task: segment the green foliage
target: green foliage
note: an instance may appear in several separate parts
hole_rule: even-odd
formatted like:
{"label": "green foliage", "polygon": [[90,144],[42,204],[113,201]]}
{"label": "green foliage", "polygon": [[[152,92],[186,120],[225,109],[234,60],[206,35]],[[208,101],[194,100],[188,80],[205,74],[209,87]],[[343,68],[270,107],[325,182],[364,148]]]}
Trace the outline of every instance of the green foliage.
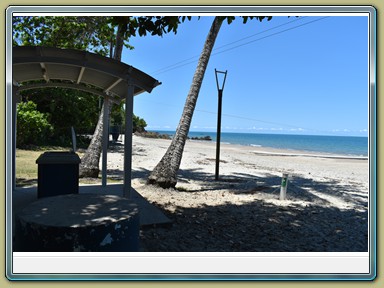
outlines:
{"label": "green foliage", "polygon": [[112,26],[108,24],[110,21],[110,17],[101,17],[49,16],[45,17],[37,16],[17,16],[13,18],[13,44],[23,46],[43,46],[63,48],[68,48],[91,51],[104,56],[108,55],[110,47],[110,42],[113,38],[114,30]]}
{"label": "green foliage", "polygon": [[48,122],[47,115],[38,111],[37,110],[37,105],[31,101],[19,103],[17,107],[17,146],[22,147],[28,145],[38,145],[42,144],[50,137],[53,130],[52,125]]}
{"label": "green foliage", "polygon": [[[268,21],[270,21],[272,18],[272,16],[242,16],[239,18],[242,18],[244,24],[248,22],[248,19],[251,20],[255,19],[261,22],[265,19]],[[222,21],[227,20],[227,23],[230,24],[237,18],[234,16],[219,16],[219,19]]]}
{"label": "green foliage", "polygon": [[99,100],[95,95],[73,89],[53,88],[45,88],[43,89],[27,90],[22,92],[22,97],[24,101],[33,101],[36,105],[38,111],[47,115],[47,119],[53,127],[52,136],[49,140],[49,144],[66,146],[71,143],[71,126],[73,126],[78,134],[93,134],[99,115]]}
{"label": "green foliage", "polygon": [[123,101],[121,104],[117,105],[116,104],[111,107],[111,111],[110,115],[111,123],[112,126],[120,126],[124,124],[125,116],[125,112],[123,106]]}
{"label": "green foliage", "polygon": [[130,37],[139,35],[140,36],[146,36],[148,32],[151,36],[161,36],[164,34],[172,32],[176,34],[177,33],[178,25],[186,19],[191,20],[191,16],[181,16],[183,17],[176,16],[146,16],[134,17],[127,16],[123,17],[111,17],[111,24],[115,26],[119,26],[123,27],[124,34],[124,38],[127,39]]}
{"label": "green foliage", "polygon": [[147,124],[144,119],[141,118],[135,115],[133,115],[133,133],[138,132],[144,132],[147,125]]}
{"label": "green foliage", "polygon": [[178,25],[186,19],[190,20],[191,16],[142,16],[138,17],[124,16],[105,17],[75,16],[15,16],[13,19],[13,46],[45,46],[63,48],[69,48],[90,51],[105,56],[112,55],[111,51],[114,45],[116,38],[116,28],[121,29],[125,47],[132,49],[134,48],[128,44],[130,37],[138,35],[141,36],[146,36],[147,34],[160,36],[170,32],[177,33]]}

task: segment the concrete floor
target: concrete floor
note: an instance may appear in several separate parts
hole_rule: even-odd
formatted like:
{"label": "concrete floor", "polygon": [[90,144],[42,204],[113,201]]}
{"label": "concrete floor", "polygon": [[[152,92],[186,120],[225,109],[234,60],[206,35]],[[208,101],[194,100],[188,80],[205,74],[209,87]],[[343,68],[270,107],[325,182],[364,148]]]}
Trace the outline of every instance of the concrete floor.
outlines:
{"label": "concrete floor", "polygon": [[[143,227],[153,225],[167,225],[171,223],[171,220],[162,213],[158,208],[151,204],[134,189],[132,187],[132,200],[137,204],[139,208],[140,218],[140,226]],[[20,211],[30,203],[38,200],[37,195],[37,186],[22,188],[17,188],[13,191],[12,200],[12,226],[14,226],[14,218],[16,213]],[[123,184],[111,184],[104,187],[100,185],[79,185],[79,193],[92,193],[102,195],[114,195],[123,196]]]}

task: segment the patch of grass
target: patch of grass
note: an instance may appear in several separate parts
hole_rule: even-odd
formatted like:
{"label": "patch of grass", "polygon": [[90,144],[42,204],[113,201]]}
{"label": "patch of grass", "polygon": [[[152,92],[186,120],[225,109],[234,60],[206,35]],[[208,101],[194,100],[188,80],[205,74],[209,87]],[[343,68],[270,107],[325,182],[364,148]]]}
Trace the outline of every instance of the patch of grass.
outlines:
{"label": "patch of grass", "polygon": [[16,149],[16,186],[25,186],[31,184],[37,183],[37,168],[36,159],[41,155],[42,151],[32,150],[28,150]]}
{"label": "patch of grass", "polygon": [[[67,148],[56,146],[32,146],[31,150],[21,149],[16,149],[16,186],[20,187],[27,186],[37,185],[38,166],[36,163],[36,161],[41,154],[47,151],[69,151],[69,148]],[[79,181],[80,184],[96,184],[101,183],[101,176],[95,179],[91,178],[80,178]],[[122,180],[108,178],[108,183],[122,183]],[[85,151],[78,151],[77,153],[79,156],[81,158]]]}
{"label": "patch of grass", "polygon": [[41,154],[47,151],[68,151],[70,149],[56,146],[34,146],[27,150],[25,149],[16,149],[16,186],[28,186],[37,184],[38,164],[37,166],[36,161]]}

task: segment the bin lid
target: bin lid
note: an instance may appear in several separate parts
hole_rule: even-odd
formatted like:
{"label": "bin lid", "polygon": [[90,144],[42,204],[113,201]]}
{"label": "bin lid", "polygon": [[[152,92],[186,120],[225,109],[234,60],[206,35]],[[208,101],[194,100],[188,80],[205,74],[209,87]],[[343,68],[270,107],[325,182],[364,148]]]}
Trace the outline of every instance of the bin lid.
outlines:
{"label": "bin lid", "polygon": [[72,152],[62,151],[48,151],[50,152],[45,152],[39,156],[37,160],[36,159],[36,164],[79,164],[81,161],[79,157],[76,153]]}

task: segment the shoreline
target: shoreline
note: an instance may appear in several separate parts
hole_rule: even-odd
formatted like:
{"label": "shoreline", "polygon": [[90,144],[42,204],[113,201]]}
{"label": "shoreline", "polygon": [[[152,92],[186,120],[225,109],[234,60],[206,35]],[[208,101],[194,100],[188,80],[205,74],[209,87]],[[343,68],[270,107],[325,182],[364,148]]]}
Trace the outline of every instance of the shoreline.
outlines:
{"label": "shoreline", "polygon": [[[369,156],[369,151],[358,153],[357,151],[348,153],[347,151],[344,152],[325,151],[322,149],[311,149],[311,147],[299,148],[289,148],[269,146],[267,144],[263,144],[261,139],[255,139],[255,141],[260,141],[262,144],[252,144],[251,142],[247,143],[249,140],[240,140],[240,143],[227,141],[229,139],[223,139],[222,135],[221,145],[237,145],[245,147],[252,147],[258,149],[263,149],[270,150],[278,152],[284,154],[307,154],[311,156],[314,155],[322,156],[326,157],[330,156],[347,157],[345,158],[367,159]],[[276,136],[311,137],[319,137],[320,139],[323,137],[348,138],[369,138],[365,136],[345,136],[323,135],[302,135],[280,134],[264,134],[242,133],[230,133],[221,133],[223,134],[230,134],[243,135],[271,135],[272,137]],[[215,136],[213,136],[214,132],[205,132],[193,131],[187,136],[192,137],[198,135],[198,137],[202,137],[207,136],[211,137],[212,141],[208,141],[189,139],[188,140],[203,142],[210,142],[216,145]],[[176,133],[171,131],[149,131],[168,135],[172,137]]]}
{"label": "shoreline", "polygon": [[[277,148],[265,146],[257,145],[258,146],[250,145],[237,144],[226,142],[221,142],[220,146],[225,145],[237,147],[246,147],[247,149],[252,148],[255,154],[277,156],[289,156],[293,157],[300,156],[304,157],[327,158],[340,159],[363,160],[368,160],[369,157],[361,155],[342,154],[323,152],[306,150],[302,150],[286,148]],[[186,141],[191,141],[199,143],[211,143],[216,146],[216,141],[191,140]]]}

